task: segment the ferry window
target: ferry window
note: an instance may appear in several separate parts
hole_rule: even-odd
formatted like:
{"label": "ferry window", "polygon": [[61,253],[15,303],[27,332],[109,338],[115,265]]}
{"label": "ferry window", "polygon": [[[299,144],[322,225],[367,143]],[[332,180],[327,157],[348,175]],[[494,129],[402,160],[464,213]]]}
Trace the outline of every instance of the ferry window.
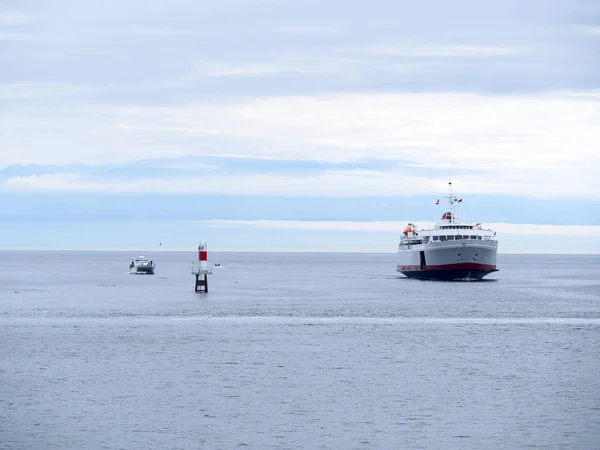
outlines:
{"label": "ferry window", "polygon": [[471,234],[470,239],[472,239],[476,240],[477,238],[477,236],[476,235],[472,235]]}
{"label": "ferry window", "polygon": [[433,241],[438,241],[439,239],[439,237],[437,236],[433,236]]}
{"label": "ferry window", "polygon": [[469,239],[469,236],[467,235],[463,235],[462,238],[465,239]]}
{"label": "ferry window", "polygon": [[455,238],[457,240],[459,240],[463,237],[460,235],[456,235]]}
{"label": "ferry window", "polygon": [[446,241],[446,236],[441,236],[439,237],[440,241]]}
{"label": "ferry window", "polygon": [[482,236],[477,236],[478,241],[479,240],[482,240]]}
{"label": "ferry window", "polygon": [[449,235],[445,237],[447,238],[445,239],[450,240],[454,240],[454,236],[453,235]]}

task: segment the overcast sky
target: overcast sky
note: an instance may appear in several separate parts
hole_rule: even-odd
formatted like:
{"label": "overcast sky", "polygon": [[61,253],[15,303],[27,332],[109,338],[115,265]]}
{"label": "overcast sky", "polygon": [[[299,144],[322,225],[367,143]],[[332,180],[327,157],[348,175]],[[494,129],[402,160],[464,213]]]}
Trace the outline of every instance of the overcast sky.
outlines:
{"label": "overcast sky", "polygon": [[3,0],[0,5],[0,248],[98,248],[157,249],[193,249],[199,239],[209,240],[215,250],[257,250],[394,251],[405,222],[429,225],[444,212],[434,203],[447,192],[448,180],[463,198],[463,214],[498,230],[501,252],[600,252],[600,2],[593,0],[472,0],[372,1],[194,0],[146,1],[137,0]]}

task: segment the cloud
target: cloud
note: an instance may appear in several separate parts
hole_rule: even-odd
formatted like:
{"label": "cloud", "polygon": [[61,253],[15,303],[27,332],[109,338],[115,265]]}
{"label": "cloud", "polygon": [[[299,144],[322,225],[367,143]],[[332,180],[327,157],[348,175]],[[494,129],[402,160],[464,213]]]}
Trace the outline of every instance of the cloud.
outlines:
{"label": "cloud", "polygon": [[[156,158],[197,157],[207,156],[312,161],[335,163],[379,160],[388,163],[390,168],[372,172],[329,170],[312,178],[295,178],[266,173],[238,179],[247,191],[256,193],[275,192],[296,195],[321,192],[333,195],[383,195],[417,191],[438,192],[443,179],[460,176],[463,192],[506,193],[528,196],[573,197],[600,197],[600,186],[596,181],[600,166],[600,133],[600,115],[597,93],[569,94],[501,96],[454,93],[439,94],[359,93],[330,95],[269,97],[196,103],[170,107],[100,106],[74,111],[67,117],[1,117],[4,150],[0,156],[0,166],[14,164],[115,164]],[[211,187],[198,187],[195,179],[164,180],[153,185],[169,192],[207,191],[232,192],[241,190],[237,178],[220,175],[211,180]],[[396,169],[398,162],[410,164],[410,168]]]}
{"label": "cloud", "polygon": [[33,39],[33,36],[26,34],[21,33],[3,32],[0,31],[0,41],[28,41]]}
{"label": "cloud", "polygon": [[[202,226],[236,228],[286,229],[333,231],[359,231],[382,232],[401,232],[409,221],[417,223],[420,229],[425,229],[433,227],[434,223],[425,221],[420,222],[408,217],[406,221],[373,221],[365,222],[343,221],[308,221],[286,220],[214,220],[198,221]],[[571,236],[581,236],[600,237],[600,226],[549,225],[507,223],[486,223],[483,228],[495,230],[499,234],[522,235]]]}
{"label": "cloud", "polygon": [[10,188],[29,190],[67,190],[74,186],[78,185],[81,176],[74,174],[55,173],[57,174],[53,174],[35,175],[11,178],[5,181],[5,185]]}
{"label": "cloud", "polygon": [[[178,193],[213,194],[258,195],[316,196],[325,193],[331,196],[358,196],[391,195],[403,189],[405,193],[440,192],[434,189],[435,181],[414,177],[407,177],[403,180],[393,181],[391,175],[387,176],[377,173],[362,173],[358,171],[329,171],[320,175],[312,176],[288,176],[261,174],[237,176],[222,174],[205,173],[194,177],[186,177],[151,179],[119,180],[107,179],[103,180],[79,174],[52,174],[12,177],[5,181],[4,187],[11,190],[43,190],[113,192]],[[410,189],[411,185],[419,188]]]}
{"label": "cloud", "polygon": [[192,32],[187,30],[173,29],[151,28],[136,28],[129,33],[133,35],[156,37],[175,36],[189,36],[193,34]]}
{"label": "cloud", "polygon": [[26,12],[18,11],[0,11],[0,26],[15,26],[29,24],[34,22],[34,17]]}
{"label": "cloud", "polygon": [[469,44],[465,45],[453,44],[455,45],[421,44],[412,44],[389,45],[385,44],[381,45],[373,45],[364,47],[357,50],[347,50],[351,52],[364,53],[376,55],[389,55],[413,58],[432,57],[479,57],[502,56],[522,55],[527,53],[527,50],[521,47],[495,46],[485,46]]}
{"label": "cloud", "polygon": [[[263,140],[265,144],[261,156],[278,156],[283,159],[322,159],[334,161],[380,158],[392,160],[408,156],[416,163],[427,164],[448,163],[475,166],[483,162],[512,164],[525,167],[538,163],[563,165],[571,161],[581,162],[588,157],[595,157],[600,138],[594,129],[600,124],[600,112],[595,101],[564,95],[536,96],[485,96],[469,94],[358,94],[309,96],[287,96],[255,99],[218,105],[202,104],[171,108],[124,108],[115,112],[123,116],[124,121],[160,121],[185,133],[209,131],[234,138]],[[271,150],[269,142],[277,142],[276,149]]]}
{"label": "cloud", "polygon": [[158,184],[164,187],[165,191],[157,191],[151,187],[157,184],[153,179],[139,180],[101,180],[75,173],[50,173],[52,174],[35,175],[14,177],[7,179],[4,183],[4,190],[13,191],[61,191],[65,192],[69,191],[90,192],[169,192],[168,186],[170,180],[159,180]]}
{"label": "cloud", "polygon": [[176,170],[189,171],[199,171],[216,170],[215,166],[198,162],[175,162],[171,163],[165,162],[154,164],[150,163],[150,166],[162,169]]}
{"label": "cloud", "polygon": [[[381,70],[407,74],[424,70],[423,59],[427,58],[430,63],[451,58],[477,58],[522,55],[527,53],[526,48],[503,46],[457,45],[411,44],[398,45],[374,45],[350,49],[337,49],[324,52],[318,50],[308,53],[295,53],[289,52],[273,55],[269,59],[240,61],[204,61],[197,63],[185,79],[194,80],[199,77],[270,76],[289,74],[310,75],[324,74],[335,75],[343,79],[367,76],[369,72]],[[310,33],[311,29],[291,29],[287,32]],[[398,57],[403,58],[400,62]]]}
{"label": "cloud", "polygon": [[269,76],[285,74],[294,74],[309,75],[333,73],[341,68],[345,64],[349,64],[348,60],[336,58],[323,58],[316,56],[289,55],[267,61],[234,61],[226,62],[220,61],[204,62],[196,64],[190,73],[184,77],[189,81],[204,77],[248,77]]}
{"label": "cloud", "polygon": [[339,33],[343,30],[336,26],[324,25],[319,25],[305,24],[293,25],[289,24],[287,25],[283,25],[273,28],[274,33],[291,34],[334,34]]}
{"label": "cloud", "polygon": [[102,89],[97,87],[77,85],[66,83],[8,83],[4,84],[0,84],[0,99],[17,99],[32,98],[76,95],[84,93],[96,92]]}
{"label": "cloud", "polygon": [[592,36],[596,36],[600,37],[600,27],[586,26],[578,26],[575,28],[584,34]]}
{"label": "cloud", "polygon": [[272,63],[237,63],[239,64],[232,63],[228,64],[223,63],[219,64],[212,64],[210,68],[208,66],[204,72],[205,76],[216,77],[243,76],[252,76],[273,75],[288,72],[298,71],[295,68],[283,65],[279,65]]}
{"label": "cloud", "polygon": [[[448,175],[413,175],[410,171],[326,170],[318,174],[302,175],[283,175],[262,173],[234,175],[201,167],[202,172],[195,176],[185,176],[157,178],[115,179],[79,174],[52,174],[12,177],[5,181],[4,188],[15,191],[50,190],[63,191],[164,193],[238,195],[248,196],[257,195],[267,195],[311,197],[327,196],[332,197],[354,197],[430,195],[437,196],[446,190]],[[597,192],[586,183],[580,186],[570,180],[568,187],[557,185],[552,177],[547,179],[525,180],[495,174],[492,182],[489,174],[467,174],[454,183],[456,189],[463,195],[473,194],[486,195],[501,193],[536,198],[567,198],[571,197],[598,198]],[[590,178],[597,172],[590,172]]]}

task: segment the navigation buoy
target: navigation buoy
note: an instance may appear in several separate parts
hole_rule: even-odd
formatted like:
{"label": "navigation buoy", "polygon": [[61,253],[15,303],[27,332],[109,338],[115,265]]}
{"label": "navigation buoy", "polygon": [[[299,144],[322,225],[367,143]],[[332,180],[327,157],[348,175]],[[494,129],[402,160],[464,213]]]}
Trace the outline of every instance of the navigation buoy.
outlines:
{"label": "navigation buoy", "polygon": [[198,249],[198,263],[192,263],[192,268],[191,272],[195,277],[195,292],[203,292],[208,293],[208,275],[212,273],[212,267],[208,267],[208,259],[207,244],[200,242]]}

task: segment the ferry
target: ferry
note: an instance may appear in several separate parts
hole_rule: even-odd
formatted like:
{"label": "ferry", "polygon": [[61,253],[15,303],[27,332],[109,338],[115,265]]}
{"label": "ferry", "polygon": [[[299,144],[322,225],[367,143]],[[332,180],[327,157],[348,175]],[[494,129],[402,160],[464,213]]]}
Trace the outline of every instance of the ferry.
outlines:
{"label": "ferry", "polygon": [[139,256],[129,264],[129,274],[154,274],[155,267],[155,263],[152,261],[150,261],[143,256]]}
{"label": "ferry", "polygon": [[452,183],[449,182],[450,192],[446,197],[448,204],[448,208],[442,215],[440,220],[436,222],[433,228],[420,229],[411,222],[403,231],[398,248],[397,271],[410,278],[438,280],[445,280],[468,279],[480,280],[487,275],[497,271],[497,254],[498,244],[495,231],[483,228],[481,223],[472,224],[459,218],[457,212],[457,206],[463,200],[452,193]]}

